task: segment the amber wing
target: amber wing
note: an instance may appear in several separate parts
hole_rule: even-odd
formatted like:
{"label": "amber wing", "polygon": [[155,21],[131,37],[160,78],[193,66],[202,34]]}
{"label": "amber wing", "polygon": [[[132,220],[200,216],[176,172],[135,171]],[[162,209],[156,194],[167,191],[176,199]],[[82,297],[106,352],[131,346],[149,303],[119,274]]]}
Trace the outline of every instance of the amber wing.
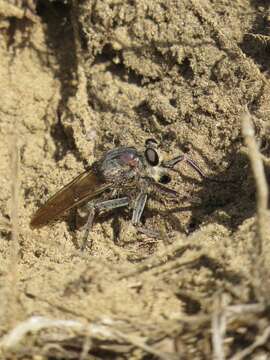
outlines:
{"label": "amber wing", "polygon": [[62,215],[67,211],[87,201],[92,199],[103,192],[111,186],[111,184],[107,183],[103,180],[90,169],[80,175],[60,190],[53,196],[40,208],[37,211],[32,218],[30,224],[31,228],[37,228],[41,227],[58,218]]}

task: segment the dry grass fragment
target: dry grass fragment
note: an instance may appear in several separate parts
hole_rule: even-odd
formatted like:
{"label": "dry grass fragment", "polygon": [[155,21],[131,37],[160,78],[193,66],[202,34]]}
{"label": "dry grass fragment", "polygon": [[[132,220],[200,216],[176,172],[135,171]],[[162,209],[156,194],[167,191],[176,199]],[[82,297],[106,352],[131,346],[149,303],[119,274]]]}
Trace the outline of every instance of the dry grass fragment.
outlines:
{"label": "dry grass fragment", "polygon": [[226,330],[226,317],[224,312],[222,308],[223,306],[222,302],[223,298],[218,296],[216,299],[215,303],[215,307],[212,318],[212,334],[213,354],[213,358],[216,360],[224,360],[225,356],[223,346],[224,338]]}
{"label": "dry grass fragment", "polygon": [[246,357],[251,355],[255,349],[259,347],[264,345],[268,340],[270,335],[270,326],[268,326],[263,332],[260,336],[259,335],[253,343],[253,344],[249,346],[242,351],[239,352],[232,357],[231,358],[230,360],[241,360],[246,358]]}
{"label": "dry grass fragment", "polygon": [[[224,346],[226,332],[231,328],[231,324],[239,319],[243,316],[250,316],[258,314],[265,310],[265,306],[259,303],[251,304],[243,304],[227,306],[225,304],[225,298],[221,295],[216,298],[215,310],[214,310],[212,318],[212,335],[213,355],[213,359],[218,360],[225,360],[226,358]],[[269,331],[269,327],[264,331],[262,336],[258,337],[252,345],[237,353],[232,357],[231,356],[230,360],[241,360],[246,356],[251,354],[257,347],[263,345],[266,341],[270,334]]]}
{"label": "dry grass fragment", "polygon": [[[257,294],[260,299],[269,303],[268,297],[270,290],[270,285],[268,280],[269,270],[269,264],[267,260],[269,244],[269,222],[268,199],[269,194],[267,181],[264,169],[263,160],[255,138],[255,132],[252,125],[251,116],[247,110],[243,114],[241,119],[242,123],[242,132],[247,148],[256,187],[257,205],[257,236],[254,243],[254,248],[252,254],[254,265],[254,285],[257,290]],[[263,290],[260,283],[265,280],[265,285]]]}
{"label": "dry grass fragment", "polygon": [[[91,347],[91,343],[90,339],[94,340],[116,342],[122,342],[127,343],[142,350],[147,353],[153,355],[162,360],[172,360],[176,358],[171,355],[162,353],[156,350],[152,347],[146,344],[144,339],[126,334],[115,328],[113,320],[108,318],[104,319],[98,323],[85,323],[75,320],[67,320],[59,319],[55,320],[43,317],[34,316],[16,326],[6,335],[2,339],[0,343],[0,351],[11,351],[17,348],[24,341],[26,336],[30,333],[33,335],[45,330],[50,329],[50,338],[56,340],[57,344],[57,337],[59,338],[59,342],[56,347],[61,347],[61,339],[63,339],[63,331],[65,337],[71,341],[74,341],[74,336],[81,337],[85,339],[87,346],[82,346],[81,359],[86,357],[86,355]],[[45,348],[51,348],[47,343]]]}

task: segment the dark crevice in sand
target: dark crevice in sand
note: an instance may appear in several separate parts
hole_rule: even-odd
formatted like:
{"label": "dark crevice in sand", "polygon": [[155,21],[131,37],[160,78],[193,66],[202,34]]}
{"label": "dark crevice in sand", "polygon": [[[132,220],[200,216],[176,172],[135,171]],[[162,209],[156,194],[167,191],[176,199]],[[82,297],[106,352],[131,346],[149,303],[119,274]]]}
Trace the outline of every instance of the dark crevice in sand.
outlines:
{"label": "dark crevice in sand", "polygon": [[53,68],[55,77],[59,79],[61,84],[60,91],[60,100],[56,111],[58,119],[54,119],[55,122],[50,131],[51,135],[55,142],[56,148],[54,156],[56,161],[60,160],[65,156],[68,151],[72,151],[76,157],[80,157],[75,145],[72,128],[64,126],[61,120],[62,116],[70,116],[72,122],[72,115],[68,108],[68,100],[75,95],[77,90],[77,64],[73,30],[71,22],[71,3],[60,1],[49,2],[40,0],[37,7],[37,12],[46,26],[46,39],[48,48],[54,53],[57,63]]}

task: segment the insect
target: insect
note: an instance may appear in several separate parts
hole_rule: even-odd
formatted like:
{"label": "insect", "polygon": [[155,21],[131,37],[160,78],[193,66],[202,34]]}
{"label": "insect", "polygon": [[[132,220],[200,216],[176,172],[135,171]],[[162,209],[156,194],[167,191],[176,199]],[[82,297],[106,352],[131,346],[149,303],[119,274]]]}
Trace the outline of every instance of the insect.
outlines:
{"label": "insect", "polygon": [[87,204],[87,208],[89,212],[83,244],[85,244],[93,224],[94,219],[97,214],[104,211],[127,206],[133,207],[132,218],[132,223],[141,232],[153,237],[157,233],[141,226],[140,222],[148,197],[154,194],[160,193],[171,198],[177,198],[179,195],[176,191],[167,187],[162,183],[165,179],[169,179],[168,170],[174,170],[175,165],[184,161],[197,171],[203,178],[205,175],[195,162],[186,155],[179,155],[170,160],[165,161],[161,161],[157,151],[158,145],[154,139],[148,139],[145,143],[145,147],[144,151],[139,151],[134,147],[117,147],[105,153],[101,159],[93,163],[90,168],[61,189],[54,195],[42,206],[37,211],[32,218],[30,225],[33,228],[38,228],[48,224],[54,220],[58,219],[72,209]]}

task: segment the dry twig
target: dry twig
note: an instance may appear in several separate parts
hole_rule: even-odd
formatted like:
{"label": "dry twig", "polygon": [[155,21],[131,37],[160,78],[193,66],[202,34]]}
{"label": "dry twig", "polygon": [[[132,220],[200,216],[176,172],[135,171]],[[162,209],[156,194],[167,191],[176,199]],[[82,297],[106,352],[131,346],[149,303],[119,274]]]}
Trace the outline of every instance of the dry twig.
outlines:
{"label": "dry twig", "polygon": [[268,205],[268,186],[264,170],[263,161],[256,142],[255,135],[251,120],[251,117],[247,109],[242,116],[242,132],[246,145],[248,149],[248,154],[251,164],[253,174],[255,181],[257,193],[257,225],[258,241],[256,241],[256,252],[255,257],[259,257],[262,253],[268,241],[268,229],[267,222],[269,217],[267,213]]}
{"label": "dry twig", "polygon": [[224,360],[225,356],[223,346],[224,338],[226,330],[226,313],[223,309],[223,299],[222,294],[221,296],[217,296],[215,300],[215,307],[212,318],[212,334],[213,354],[213,358],[216,360]]}

